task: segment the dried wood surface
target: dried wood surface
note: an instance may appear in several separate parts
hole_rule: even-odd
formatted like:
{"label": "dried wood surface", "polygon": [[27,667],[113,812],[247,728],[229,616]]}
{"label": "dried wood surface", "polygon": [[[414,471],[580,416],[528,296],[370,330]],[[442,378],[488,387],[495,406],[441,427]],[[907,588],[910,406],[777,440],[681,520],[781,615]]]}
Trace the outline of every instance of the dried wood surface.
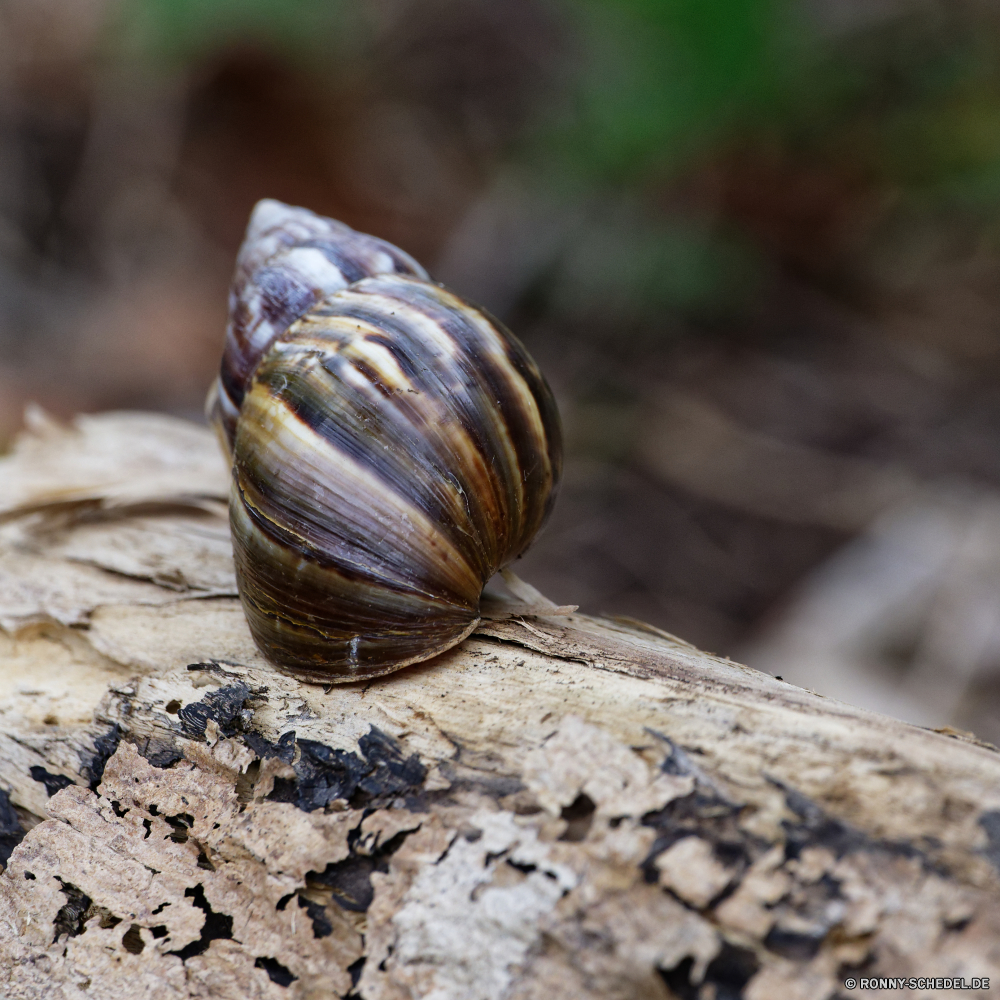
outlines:
{"label": "dried wood surface", "polygon": [[273,670],[253,647],[235,592],[224,505],[228,479],[208,431],[170,418],[130,413],[82,418],[66,429],[35,413],[14,452],[0,462],[0,853],[0,995],[13,998],[297,998],[573,1000],[843,997],[845,975],[1000,977],[1000,755],[962,735],[930,732],[825,699],[640,626],[579,615],[497,617],[438,660],[375,681],[325,690]]}

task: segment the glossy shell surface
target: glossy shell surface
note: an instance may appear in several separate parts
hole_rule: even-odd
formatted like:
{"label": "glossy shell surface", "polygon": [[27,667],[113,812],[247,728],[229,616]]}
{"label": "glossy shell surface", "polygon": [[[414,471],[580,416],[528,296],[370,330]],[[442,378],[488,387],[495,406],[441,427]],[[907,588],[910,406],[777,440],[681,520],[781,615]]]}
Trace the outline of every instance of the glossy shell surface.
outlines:
{"label": "glossy shell surface", "polygon": [[207,410],[225,449],[231,454],[243,397],[262,358],[281,334],[325,295],[345,288],[364,277],[387,273],[409,274],[427,280],[427,273],[412,257],[386,241],[353,230],[342,223],[268,198],[255,205],[237,260],[229,300],[229,317],[220,375],[209,396]]}
{"label": "glossy shell surface", "polygon": [[[551,510],[561,467],[560,423],[549,388],[523,346],[499,323],[446,290],[414,274],[393,272],[354,281],[341,290],[319,296],[289,328],[272,339],[240,398],[232,437],[233,481],[230,510],[239,591],[255,641],[271,661],[319,681],[343,682],[379,675],[434,656],[461,641],[475,628],[483,584],[527,548]],[[222,413],[214,416],[228,442]]]}

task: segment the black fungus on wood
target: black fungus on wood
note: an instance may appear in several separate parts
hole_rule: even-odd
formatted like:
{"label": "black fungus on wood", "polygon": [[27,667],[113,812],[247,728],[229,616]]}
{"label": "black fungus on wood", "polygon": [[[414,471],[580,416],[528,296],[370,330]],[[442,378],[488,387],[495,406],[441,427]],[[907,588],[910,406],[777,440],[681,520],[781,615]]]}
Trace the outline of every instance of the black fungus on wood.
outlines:
{"label": "black fungus on wood", "polygon": [[56,876],[56,880],[60,883],[60,890],[66,897],[66,902],[57,913],[54,922],[54,931],[53,942],[57,941],[61,936],[65,934],[71,937],[81,934],[85,928],[85,917],[92,903],[91,898],[75,885]]}
{"label": "black fungus on wood", "polygon": [[210,905],[205,895],[203,885],[200,883],[192,888],[185,889],[185,896],[192,899],[192,904],[205,912],[205,918],[200,937],[179,950],[172,952],[184,961],[205,952],[212,940],[232,938],[233,920],[232,916],[215,912]]}
{"label": "black fungus on wood", "polygon": [[276,742],[270,741],[260,734],[250,731],[243,734],[243,738],[246,743],[261,760],[269,758],[276,758],[290,764],[294,756],[295,740],[296,731],[292,730],[281,735]]}
{"label": "black fungus on wood", "polygon": [[349,840],[351,853],[346,859],[328,864],[322,872],[311,871],[307,875],[307,883],[317,883],[330,889],[334,901],[343,909],[356,912],[365,912],[373,901],[374,893],[371,878],[373,871],[388,872],[388,858],[402,846],[407,836],[414,831],[402,831],[378,846],[371,855],[357,854],[355,850],[360,829],[351,833]]}
{"label": "black fungus on wood", "polygon": [[244,683],[239,681],[207,693],[201,700],[184,706],[177,711],[181,729],[186,736],[193,738],[204,738],[209,720],[214,720],[223,736],[231,737],[242,730],[244,719],[244,704],[251,696],[250,688]]}
{"label": "black fungus on wood", "polygon": [[65,775],[52,773],[39,765],[32,765],[29,770],[30,775],[36,782],[40,782],[45,786],[47,794],[50,797],[60,790],[70,785],[74,784],[74,780]]}
{"label": "black fungus on wood", "polygon": [[287,987],[299,977],[292,974],[290,970],[276,959],[272,957],[262,956],[256,958],[255,967],[263,969],[274,983],[283,987]]}
{"label": "black fungus on wood", "polygon": [[13,850],[23,839],[26,831],[22,827],[19,816],[10,801],[9,794],[0,788],[0,865],[6,866]]}
{"label": "black fungus on wood", "polygon": [[[292,802],[305,811],[313,811],[339,799],[347,800],[354,808],[419,790],[427,772],[416,754],[404,757],[397,741],[373,725],[368,733],[361,737],[359,743],[360,753],[332,748],[318,741],[301,739],[293,741],[298,753],[293,765],[295,779],[276,777],[269,798],[274,801]],[[291,748],[294,734],[285,734],[286,744],[281,747],[284,753]]]}
{"label": "black fungus on wood", "polygon": [[759,969],[759,962],[753,951],[724,942],[719,953],[707,966],[703,980],[699,983],[692,983],[689,977],[695,960],[689,956],[684,958],[675,966],[669,969],[658,969],[659,975],[674,996],[682,1000],[698,1000],[706,986],[715,1000],[741,1000],[744,986]]}
{"label": "black fungus on wood", "polygon": [[108,731],[94,740],[94,752],[89,761],[84,761],[81,770],[82,775],[88,779],[90,789],[96,792],[102,779],[106,763],[118,748],[121,738],[121,731],[118,723],[114,723]]}
{"label": "black fungus on wood", "polygon": [[149,738],[136,745],[139,754],[147,760],[151,765],[160,769],[168,769],[183,759],[185,755],[172,740],[167,739]]}

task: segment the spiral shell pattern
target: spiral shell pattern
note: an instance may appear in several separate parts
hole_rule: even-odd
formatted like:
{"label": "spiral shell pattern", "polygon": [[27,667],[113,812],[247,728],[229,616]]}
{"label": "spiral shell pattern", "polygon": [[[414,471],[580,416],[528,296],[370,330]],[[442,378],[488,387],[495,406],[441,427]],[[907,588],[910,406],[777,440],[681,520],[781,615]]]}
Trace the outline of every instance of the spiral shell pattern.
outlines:
{"label": "spiral shell pattern", "polygon": [[[419,264],[399,274],[400,253],[390,271],[351,282],[341,290],[320,296],[284,331],[273,337],[239,400],[232,439],[233,477],[230,511],[239,590],[254,639],[271,661],[319,681],[342,682],[383,674],[436,655],[468,637],[478,622],[480,596],[487,579],[526,550],[550,512],[561,470],[560,424],[550,389],[522,345],[502,325],[443,288],[419,277]],[[228,441],[224,411],[213,414]]]}
{"label": "spiral shell pattern", "polygon": [[307,209],[289,206],[270,198],[255,205],[237,261],[229,299],[229,318],[220,375],[209,395],[206,410],[225,450],[231,456],[242,399],[261,360],[278,336],[322,298],[362,278],[384,273],[408,274],[427,279],[426,271],[413,259],[391,243],[354,231],[342,223],[317,215]]}

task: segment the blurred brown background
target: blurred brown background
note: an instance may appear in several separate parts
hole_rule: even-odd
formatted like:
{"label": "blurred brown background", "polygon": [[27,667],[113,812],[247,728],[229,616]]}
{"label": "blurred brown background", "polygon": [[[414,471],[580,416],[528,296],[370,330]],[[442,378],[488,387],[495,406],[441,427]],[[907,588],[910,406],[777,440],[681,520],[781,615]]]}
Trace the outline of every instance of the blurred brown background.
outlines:
{"label": "blurred brown background", "polygon": [[565,486],[552,523],[518,571],[559,602],[636,618],[824,693],[932,726],[952,725],[1000,742],[1000,22],[994,4],[889,0],[521,0],[0,0],[0,441],[11,441],[30,399],[57,415],[111,408],[158,408],[197,419],[220,354],[228,275],[251,206],[264,195],[303,205],[399,243],[451,287],[496,312],[524,339],[559,396],[569,444]]}

